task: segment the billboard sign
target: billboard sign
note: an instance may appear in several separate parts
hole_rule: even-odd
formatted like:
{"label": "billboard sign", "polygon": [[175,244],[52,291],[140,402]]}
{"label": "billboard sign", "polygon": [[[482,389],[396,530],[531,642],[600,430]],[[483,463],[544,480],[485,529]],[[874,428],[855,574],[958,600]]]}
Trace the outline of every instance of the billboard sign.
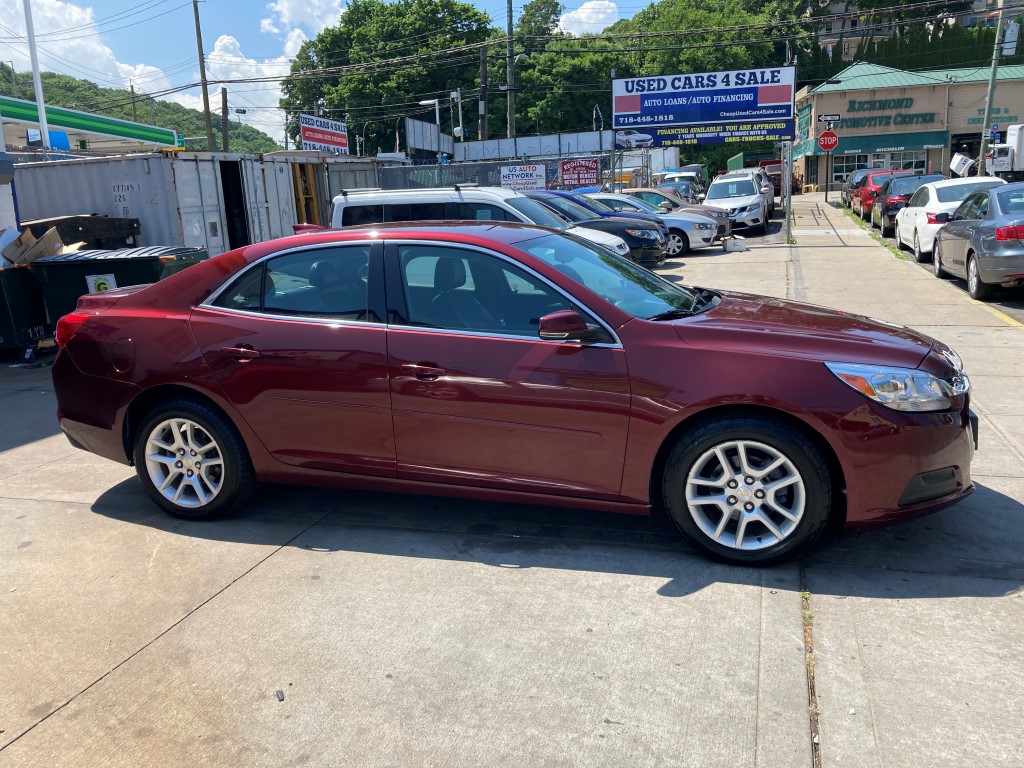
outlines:
{"label": "billboard sign", "polygon": [[303,150],[317,150],[345,154],[349,154],[348,131],[345,123],[305,114],[300,114],[300,139]]}
{"label": "billboard sign", "polygon": [[795,135],[794,105],[795,67],[775,67],[693,74],[614,79],[612,83],[613,95],[613,126],[617,131],[616,136],[632,134],[629,146],[692,146],[755,141],[792,141]]}
{"label": "billboard sign", "polygon": [[522,164],[511,166],[502,166],[500,172],[501,186],[518,191],[544,190],[546,186],[546,168],[544,164]]}
{"label": "billboard sign", "polygon": [[562,184],[570,186],[592,186],[600,184],[601,167],[599,158],[580,158],[560,161],[560,176]]}

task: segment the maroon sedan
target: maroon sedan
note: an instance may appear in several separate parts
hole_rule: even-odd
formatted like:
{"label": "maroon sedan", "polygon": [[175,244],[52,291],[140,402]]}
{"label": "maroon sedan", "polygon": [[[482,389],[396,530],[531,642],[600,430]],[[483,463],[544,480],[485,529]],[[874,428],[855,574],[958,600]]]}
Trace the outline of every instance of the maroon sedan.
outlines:
{"label": "maroon sedan", "polygon": [[872,206],[883,184],[895,176],[904,175],[909,175],[911,171],[880,171],[869,173],[863,183],[851,190],[850,205],[851,210],[866,221],[870,219]]}
{"label": "maroon sedan", "polygon": [[211,518],[240,506],[259,480],[332,485],[613,510],[640,515],[662,508],[697,546],[718,558],[741,563],[769,563],[793,555],[813,541],[831,518],[855,527],[890,523],[945,506],[969,494],[975,422],[968,409],[969,385],[955,352],[927,336],[867,318],[778,299],[680,286],[584,241],[530,226],[434,223],[316,233],[248,246],[191,267],[159,283],[86,296],[58,325],[59,352],[53,370],[60,424],[73,445],[136,468],[146,493],[168,513],[188,518]]}

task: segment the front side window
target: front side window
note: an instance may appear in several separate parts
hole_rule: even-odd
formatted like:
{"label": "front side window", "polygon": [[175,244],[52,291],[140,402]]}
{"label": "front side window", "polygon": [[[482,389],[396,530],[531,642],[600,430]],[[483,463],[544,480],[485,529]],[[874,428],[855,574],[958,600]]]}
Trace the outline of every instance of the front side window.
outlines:
{"label": "front side window", "polygon": [[444,246],[405,245],[399,247],[399,261],[408,322],[415,326],[492,334],[536,337],[541,317],[557,310],[576,308],[561,293],[534,276],[501,258],[481,252]]}
{"label": "front side window", "polygon": [[250,269],[240,277],[213,302],[215,306],[280,315],[356,320],[372,320],[368,311],[368,297],[369,245],[352,245],[297,251],[272,258]]}
{"label": "front side window", "polygon": [[428,202],[424,203],[408,203],[392,204],[390,208],[390,222],[438,221],[446,219],[446,204],[442,202]]}
{"label": "front side window", "polygon": [[517,222],[520,221],[509,212],[495,205],[487,203],[478,203],[462,202],[457,204],[457,218],[462,220],[485,221],[510,221]]}

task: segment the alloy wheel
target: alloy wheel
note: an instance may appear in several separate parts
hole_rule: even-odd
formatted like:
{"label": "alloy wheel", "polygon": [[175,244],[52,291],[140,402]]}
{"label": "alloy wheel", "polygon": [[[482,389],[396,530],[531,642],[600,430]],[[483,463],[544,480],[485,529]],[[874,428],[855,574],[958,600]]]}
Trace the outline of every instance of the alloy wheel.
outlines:
{"label": "alloy wheel", "polygon": [[194,509],[206,506],[216,498],[224,483],[224,458],[221,448],[210,434],[197,422],[184,418],[170,418],[159,423],[152,429],[146,441],[145,458],[147,473],[155,489],[172,504],[183,508]]}
{"label": "alloy wheel", "polygon": [[685,253],[688,248],[688,244],[684,234],[673,231],[669,233],[666,242],[666,255],[671,258]]}
{"label": "alloy wheel", "polygon": [[745,440],[734,440],[717,444],[702,454],[692,466],[686,478],[685,501],[691,517],[703,533],[714,542],[734,550],[751,551],[772,547],[787,539],[797,529],[804,514],[807,494],[803,478],[793,462],[776,448],[760,442]]}

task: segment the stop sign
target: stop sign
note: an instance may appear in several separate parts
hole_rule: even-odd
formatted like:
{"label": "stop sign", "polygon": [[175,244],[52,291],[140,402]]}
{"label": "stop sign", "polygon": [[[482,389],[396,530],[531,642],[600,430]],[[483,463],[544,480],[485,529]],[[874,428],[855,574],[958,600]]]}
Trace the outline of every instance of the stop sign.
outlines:
{"label": "stop sign", "polygon": [[818,144],[821,149],[826,152],[832,152],[838,145],[839,137],[834,131],[826,130],[818,137]]}

